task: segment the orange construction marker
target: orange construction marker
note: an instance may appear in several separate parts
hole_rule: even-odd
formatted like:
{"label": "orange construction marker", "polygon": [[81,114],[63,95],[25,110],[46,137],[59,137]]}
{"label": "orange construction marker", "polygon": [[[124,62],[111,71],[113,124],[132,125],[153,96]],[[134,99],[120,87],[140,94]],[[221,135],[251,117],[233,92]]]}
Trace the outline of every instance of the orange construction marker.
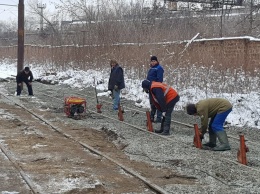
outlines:
{"label": "orange construction marker", "polygon": [[193,142],[195,147],[201,149],[202,147],[202,143],[201,142],[199,129],[197,124],[194,124],[195,135],[194,136],[194,141]]}
{"label": "orange construction marker", "polygon": [[101,109],[102,105],[103,104],[97,104],[96,107],[97,109],[97,113],[102,113]]}
{"label": "orange construction marker", "polygon": [[246,151],[247,153],[249,150],[245,143],[245,139],[243,134],[238,135],[240,136],[240,148],[237,153],[237,157],[238,161],[242,164],[247,165]]}
{"label": "orange construction marker", "polygon": [[123,114],[123,113],[120,103],[118,106],[118,117],[120,121],[124,121]]}
{"label": "orange construction marker", "polygon": [[150,116],[150,112],[148,111],[146,111],[147,121],[147,127],[148,131],[153,132],[154,132],[151,120]]}

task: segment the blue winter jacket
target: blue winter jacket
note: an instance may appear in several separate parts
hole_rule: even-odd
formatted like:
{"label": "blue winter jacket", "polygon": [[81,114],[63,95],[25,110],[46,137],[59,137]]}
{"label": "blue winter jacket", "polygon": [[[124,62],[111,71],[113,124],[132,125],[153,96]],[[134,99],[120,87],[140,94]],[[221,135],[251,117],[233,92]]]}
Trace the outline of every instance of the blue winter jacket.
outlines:
{"label": "blue winter jacket", "polygon": [[158,64],[150,68],[150,70],[148,72],[147,76],[147,80],[151,81],[162,82],[163,82],[163,76],[164,70],[160,64]]}

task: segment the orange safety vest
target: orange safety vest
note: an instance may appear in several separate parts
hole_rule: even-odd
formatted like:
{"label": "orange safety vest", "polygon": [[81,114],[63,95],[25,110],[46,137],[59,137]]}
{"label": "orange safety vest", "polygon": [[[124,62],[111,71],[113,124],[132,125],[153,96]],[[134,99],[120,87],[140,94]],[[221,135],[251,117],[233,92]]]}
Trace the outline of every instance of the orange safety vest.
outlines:
{"label": "orange safety vest", "polygon": [[[152,91],[153,88],[161,88],[163,91],[166,102],[166,105],[178,95],[177,91],[175,90],[171,87],[164,83],[159,82],[155,82],[153,81],[151,85],[150,91]],[[151,92],[153,100],[153,103],[154,101],[156,107],[158,108],[160,107],[156,98],[154,94]]]}

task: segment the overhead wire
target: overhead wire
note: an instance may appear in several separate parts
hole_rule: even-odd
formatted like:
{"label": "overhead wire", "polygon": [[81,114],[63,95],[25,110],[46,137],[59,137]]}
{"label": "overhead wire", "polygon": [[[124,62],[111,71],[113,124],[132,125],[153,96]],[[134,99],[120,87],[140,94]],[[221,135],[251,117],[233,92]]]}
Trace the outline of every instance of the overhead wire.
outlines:
{"label": "overhead wire", "polygon": [[[15,11],[11,9],[14,7],[18,7],[18,5],[6,4],[0,4],[0,6],[8,6],[11,8],[7,9],[1,9],[4,11],[0,12],[0,15],[6,12],[8,12],[12,14],[13,15],[18,17],[18,15],[16,12],[16,14],[12,12]],[[17,9],[15,10],[17,11]]]}
{"label": "overhead wire", "polygon": [[1,7],[1,5],[4,6],[11,6],[18,7],[18,5],[6,4],[0,4]]}

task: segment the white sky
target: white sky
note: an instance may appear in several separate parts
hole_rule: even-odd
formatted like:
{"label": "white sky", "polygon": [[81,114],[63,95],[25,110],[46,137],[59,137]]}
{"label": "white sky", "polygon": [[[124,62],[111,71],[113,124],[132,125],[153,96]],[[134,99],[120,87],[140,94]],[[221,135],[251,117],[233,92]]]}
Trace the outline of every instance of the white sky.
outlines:
{"label": "white sky", "polygon": [[[0,21],[4,21],[7,22],[11,20],[13,21],[17,21],[18,19],[18,8],[19,0],[0,0]],[[55,9],[53,4],[50,2],[55,2],[55,0],[38,0],[39,3],[45,3],[46,5],[46,9],[50,10],[54,10]],[[28,8],[27,3],[33,0],[24,0],[25,10],[25,16],[27,11]],[[8,5],[14,5],[16,6],[6,6]],[[7,4],[7,5],[3,5],[3,4]],[[57,0],[56,1],[57,3]]]}
{"label": "white sky", "polygon": [[[241,127],[246,126],[252,127],[260,129],[260,125],[259,121],[260,115],[260,91],[256,92],[251,92],[247,94],[231,93],[233,94],[219,93],[208,93],[207,95],[209,98],[220,97],[228,99],[233,105],[233,110],[226,119],[232,125]],[[109,96],[108,92],[102,92],[107,89],[109,74],[109,69],[102,71],[104,72],[91,70],[85,71],[74,70],[70,69],[66,71],[55,71],[57,75],[44,76],[46,72],[46,69],[51,69],[51,67],[36,65],[30,65],[32,71],[34,75],[35,79],[40,78],[44,80],[50,80],[55,81],[61,84],[67,84],[73,87],[81,89],[82,88],[93,87],[94,76],[97,82],[102,80],[102,84],[97,85],[97,89],[100,91],[98,95],[101,96],[105,95]],[[149,108],[149,102],[147,93],[142,92],[141,83],[142,80],[131,80],[125,75],[126,88],[122,90],[122,96],[129,100],[137,101],[138,100],[142,100],[142,102],[136,105],[140,107]],[[194,87],[191,87],[187,89],[179,89],[180,101],[175,105],[175,110],[183,110],[187,103],[195,103],[202,99],[206,99],[206,92]],[[11,75],[16,75],[17,69],[17,64],[7,64],[0,61],[0,78],[4,78],[11,77]],[[63,79],[70,77],[69,79],[65,80]],[[2,90],[1,84],[0,86],[0,90]],[[69,96],[71,94],[64,94]],[[35,94],[36,98],[37,96],[36,92]],[[172,119],[174,120],[174,116]]]}
{"label": "white sky", "polygon": [[12,6],[6,6],[1,4],[16,5],[18,5],[19,0],[0,0],[0,20],[5,21],[7,21],[11,19],[12,20],[17,20],[18,18],[18,7]]}
{"label": "white sky", "polygon": [[[14,21],[14,20],[17,21],[18,19],[18,8],[19,0],[0,0],[0,21],[4,21],[7,22],[11,20]],[[41,3],[46,4],[46,10],[53,12],[55,11],[55,7],[53,4],[53,2],[57,3],[61,2],[58,0],[38,0],[38,3]],[[127,2],[138,2],[136,1],[142,2],[142,1],[148,6],[152,5],[152,2],[155,0],[122,0],[120,1]],[[37,0],[24,0],[25,10],[25,16],[26,16],[28,8],[27,4],[29,3],[27,2],[37,2]],[[87,3],[92,4],[98,4],[96,3],[100,0],[87,0]],[[157,2],[163,2],[163,0],[157,0]],[[107,0],[108,4],[111,0]],[[8,5],[14,5],[16,6],[6,6]],[[7,4],[7,5],[3,5],[3,4]]]}

